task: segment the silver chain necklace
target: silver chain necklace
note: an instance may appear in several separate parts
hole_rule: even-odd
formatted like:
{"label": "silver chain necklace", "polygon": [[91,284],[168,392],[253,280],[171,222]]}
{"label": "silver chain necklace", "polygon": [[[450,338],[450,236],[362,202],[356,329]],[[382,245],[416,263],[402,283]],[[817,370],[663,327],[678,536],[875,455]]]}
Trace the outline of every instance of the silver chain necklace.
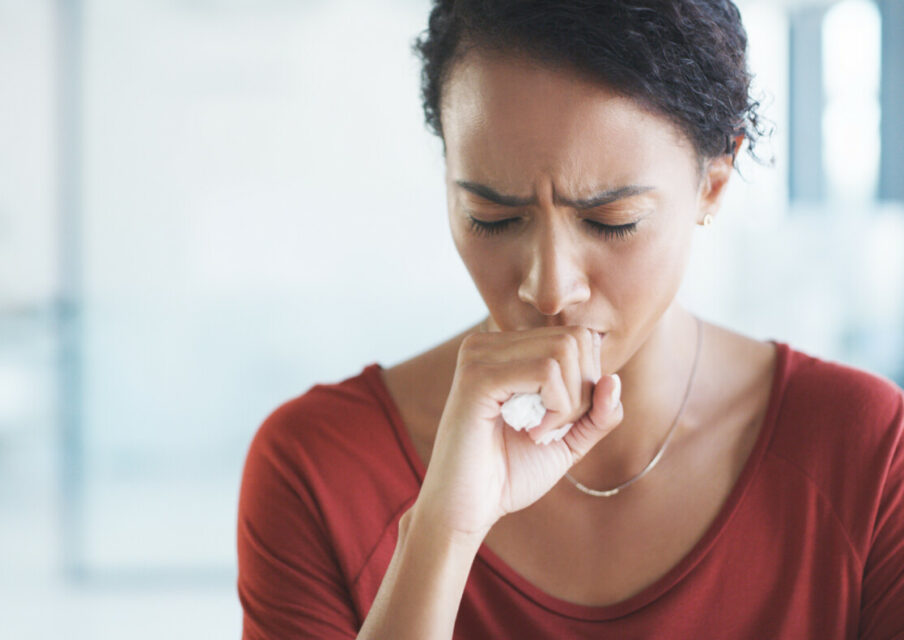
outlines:
{"label": "silver chain necklace", "polygon": [[608,497],[613,496],[643,477],[655,467],[663,456],[673,433],[685,408],[692,386],[696,370],[702,343],[702,324],[700,318],[695,316],[697,327],[697,338],[696,351],[691,371],[682,403],[676,416],[673,421],[661,446],[658,451],[646,466],[635,476],[613,488],[605,490],[596,490],[587,487],[575,479],[569,472],[565,476],[578,490],[595,497]]}

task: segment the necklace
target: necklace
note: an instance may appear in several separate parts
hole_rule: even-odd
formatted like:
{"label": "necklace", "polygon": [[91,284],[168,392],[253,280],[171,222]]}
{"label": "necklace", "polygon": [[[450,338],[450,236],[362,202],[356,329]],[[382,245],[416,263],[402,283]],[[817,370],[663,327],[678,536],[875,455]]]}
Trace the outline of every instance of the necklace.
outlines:
{"label": "necklace", "polygon": [[699,318],[695,316],[697,328],[697,338],[696,351],[691,371],[682,403],[658,451],[646,466],[635,476],[611,489],[603,490],[590,489],[575,479],[569,472],[565,476],[578,490],[595,497],[609,497],[615,495],[644,476],[653,469],[663,456],[672,435],[686,405],[695,375],[702,342],[702,324]]}

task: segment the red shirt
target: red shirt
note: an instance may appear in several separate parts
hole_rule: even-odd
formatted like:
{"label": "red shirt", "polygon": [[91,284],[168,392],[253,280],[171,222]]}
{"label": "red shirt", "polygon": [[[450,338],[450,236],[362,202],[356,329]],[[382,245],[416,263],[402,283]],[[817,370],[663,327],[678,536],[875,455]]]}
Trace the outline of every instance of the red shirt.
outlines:
{"label": "red shirt", "polygon": [[[582,606],[552,597],[522,578],[483,545],[474,561],[455,626],[455,638],[668,638],[778,639],[904,638],[904,392],[888,380],[848,366],[821,360],[777,342],[778,358],[768,409],[756,443],[721,511],[691,551],[660,579],[627,600],[608,606]],[[244,639],[354,638],[370,607],[394,551],[399,518],[415,500],[425,472],[380,375],[381,364],[371,363],[356,375],[336,383],[318,384],[276,409],[261,426],[250,447],[244,472],[238,516],[239,597],[244,607]]]}

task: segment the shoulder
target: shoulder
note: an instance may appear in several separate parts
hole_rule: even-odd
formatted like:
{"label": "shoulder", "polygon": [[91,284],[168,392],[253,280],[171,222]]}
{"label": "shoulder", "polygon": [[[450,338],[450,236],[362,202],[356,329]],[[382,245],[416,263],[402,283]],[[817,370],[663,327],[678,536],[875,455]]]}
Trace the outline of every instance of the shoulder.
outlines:
{"label": "shoulder", "polygon": [[377,380],[380,366],[375,363],[365,367],[360,373],[337,382],[316,384],[300,395],[281,404],[266,417],[253,437],[246,457],[244,477],[246,482],[256,477],[265,476],[291,487],[294,493],[307,495],[321,504],[345,505],[346,509],[367,503],[371,509],[376,503],[391,507],[408,499],[418,486],[417,477],[400,442],[393,416]]}
{"label": "shoulder", "polygon": [[280,404],[263,420],[252,441],[252,448],[275,448],[303,457],[346,447],[351,443],[358,443],[386,431],[388,420],[384,406],[374,391],[371,380],[376,363],[364,367],[359,373],[336,382],[319,383],[312,386],[303,393]]}
{"label": "shoulder", "polygon": [[302,530],[316,531],[330,541],[347,576],[357,575],[378,540],[402,506],[411,501],[418,491],[419,482],[400,444],[395,423],[378,382],[379,366],[375,363],[365,367],[360,373],[337,382],[316,384],[300,395],[281,404],[266,417],[253,437],[245,460],[240,503],[240,519],[253,520],[258,528],[271,521],[291,523],[296,535]]}
{"label": "shoulder", "polygon": [[904,390],[887,378],[853,366],[816,357],[779,343],[783,356],[779,360],[774,427],[767,453],[789,473],[781,482],[792,482],[794,478],[808,485],[831,510],[846,529],[848,536],[861,551],[867,547],[871,525],[874,521],[892,469],[900,464],[904,455]]}
{"label": "shoulder", "polygon": [[784,344],[787,353],[784,364],[785,368],[781,402],[781,418],[808,425],[821,431],[833,429],[860,442],[882,438],[884,433],[899,419],[904,401],[904,391],[892,381],[880,375],[849,365],[816,357]]}
{"label": "shoulder", "polygon": [[239,588],[246,610],[259,611],[258,619],[274,625],[285,616],[286,597],[305,604],[304,611],[290,611],[292,625],[314,625],[313,619],[351,621],[364,610],[357,583],[372,558],[384,559],[395,514],[416,493],[417,484],[408,473],[383,402],[371,379],[378,365],[372,364],[358,374],[333,383],[317,384],[275,408],[257,429],[246,456],[239,499],[237,540],[239,564]]}
{"label": "shoulder", "polygon": [[828,507],[860,553],[865,553],[882,497],[886,492],[890,471],[901,463],[904,432],[904,390],[887,378],[860,368],[810,355],[783,343],[778,343],[780,353],[775,390],[774,425],[767,451],[770,457],[784,472],[772,479],[787,491],[790,487],[787,483],[800,482],[809,487],[820,503]]}

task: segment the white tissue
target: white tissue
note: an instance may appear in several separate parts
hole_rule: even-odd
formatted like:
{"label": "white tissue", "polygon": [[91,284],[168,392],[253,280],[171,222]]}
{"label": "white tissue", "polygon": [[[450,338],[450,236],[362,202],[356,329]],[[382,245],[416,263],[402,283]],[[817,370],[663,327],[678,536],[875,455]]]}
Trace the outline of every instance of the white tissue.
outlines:
{"label": "white tissue", "polygon": [[[516,393],[503,404],[501,408],[502,417],[507,424],[517,430],[529,430],[539,425],[547,411],[538,393]],[[553,441],[560,441],[567,433],[574,423],[568,423],[546,434],[537,443],[548,444]]]}
{"label": "white tissue", "polygon": [[516,393],[501,406],[501,414],[506,423],[517,430],[530,429],[539,425],[546,411],[539,394],[535,393]]}

